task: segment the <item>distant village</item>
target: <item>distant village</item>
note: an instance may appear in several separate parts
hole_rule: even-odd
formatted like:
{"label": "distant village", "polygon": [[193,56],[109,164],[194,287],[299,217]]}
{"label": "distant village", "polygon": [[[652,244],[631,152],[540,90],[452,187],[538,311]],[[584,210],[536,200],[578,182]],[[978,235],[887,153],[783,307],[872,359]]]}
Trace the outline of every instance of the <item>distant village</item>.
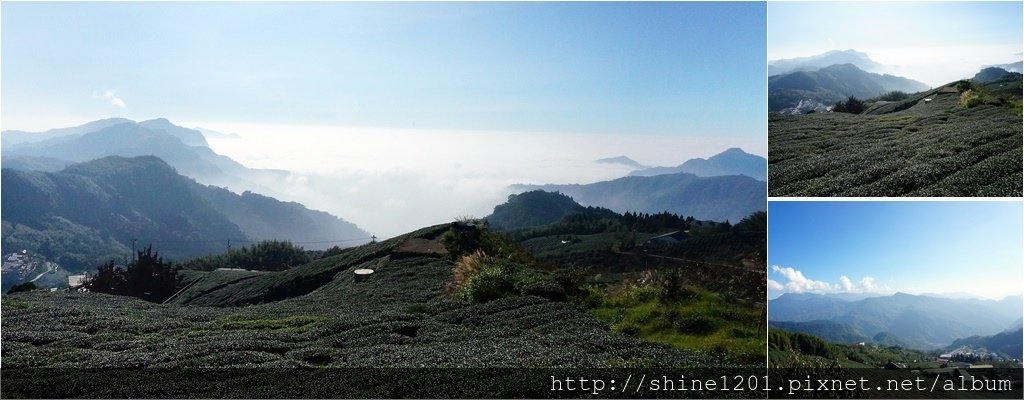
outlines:
{"label": "distant village", "polygon": [[42,288],[48,288],[52,291],[74,289],[80,288],[86,276],[83,274],[73,275],[62,269],[57,263],[46,260],[42,257],[31,253],[26,249],[19,252],[4,254],[1,270],[5,289],[17,284],[31,282]]}

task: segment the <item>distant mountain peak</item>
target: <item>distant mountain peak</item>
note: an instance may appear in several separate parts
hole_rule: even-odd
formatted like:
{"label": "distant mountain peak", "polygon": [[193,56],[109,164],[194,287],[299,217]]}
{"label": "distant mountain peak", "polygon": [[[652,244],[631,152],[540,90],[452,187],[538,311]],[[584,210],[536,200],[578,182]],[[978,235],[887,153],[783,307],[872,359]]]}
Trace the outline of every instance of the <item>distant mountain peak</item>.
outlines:
{"label": "distant mountain peak", "polygon": [[988,83],[997,81],[1005,78],[1013,73],[1001,67],[995,66],[991,66],[982,69],[971,79],[978,83]]}
{"label": "distant mountain peak", "polygon": [[646,168],[648,167],[624,155],[621,156],[605,158],[594,161],[597,163],[608,164],[618,164],[627,166],[635,168]]}
{"label": "distant mountain peak", "polygon": [[1015,72],[1020,73],[1024,72],[1024,61],[1011,62],[1011,63],[991,65],[985,65],[981,68],[995,67],[1003,69],[1009,72]]}
{"label": "distant mountain peak", "polygon": [[694,158],[674,167],[654,167],[632,172],[629,176],[650,176],[680,173],[690,173],[702,177],[737,175],[744,175],[762,181],[767,181],[767,160],[762,157],[748,153],[740,148],[734,147],[705,159],[701,158]]}
{"label": "distant mountain peak", "polygon": [[768,63],[768,72],[769,76],[782,74],[804,70],[812,71],[833,65],[842,64],[852,64],[863,70],[870,71],[877,71],[885,68],[885,66],[872,60],[868,54],[852,49],[845,50],[832,50],[819,54],[803,57],[773,60]]}
{"label": "distant mountain peak", "polygon": [[140,122],[137,125],[150,129],[161,130],[179,139],[185,144],[189,146],[194,146],[209,147],[204,135],[200,131],[193,129],[185,128],[174,124],[166,118],[158,118]]}

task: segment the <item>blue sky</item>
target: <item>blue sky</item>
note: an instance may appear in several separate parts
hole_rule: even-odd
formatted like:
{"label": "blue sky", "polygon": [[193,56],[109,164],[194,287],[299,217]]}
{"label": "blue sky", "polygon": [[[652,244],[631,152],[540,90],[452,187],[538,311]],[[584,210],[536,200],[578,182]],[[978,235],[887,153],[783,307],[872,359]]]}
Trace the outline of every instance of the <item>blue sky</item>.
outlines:
{"label": "blue sky", "polygon": [[566,3],[386,3],[228,3],[206,4],[176,3],[4,3],[2,17],[3,129],[44,129],[116,115],[136,119],[167,117],[174,121],[203,121],[208,123],[291,124],[403,128],[716,136],[749,139],[763,137],[765,30],[765,4]]}
{"label": "blue sky", "polygon": [[297,174],[277,187],[280,198],[338,215],[384,238],[465,215],[485,216],[508,195],[508,185],[519,183],[588,183],[626,176],[628,167],[594,163],[597,159],[626,155],[646,165],[674,166],[694,157],[709,157],[733,147],[766,156],[765,3],[186,3],[3,3],[0,128],[39,131],[115,116],[139,120],[163,117],[185,127],[201,127],[240,135],[241,139],[209,139],[211,149],[253,168],[283,169]]}
{"label": "blue sky", "polygon": [[[1021,293],[1024,279],[1023,218],[1021,202],[910,202],[769,202],[769,277],[776,285],[769,283],[769,297],[774,298],[784,292],[872,292],[945,293],[964,292],[990,298]],[[842,276],[846,276],[850,283],[844,287]]]}
{"label": "blue sky", "polygon": [[974,75],[982,65],[1008,63],[1022,60],[1022,3],[1018,1],[984,2],[914,2],[769,2],[767,8],[768,60],[816,55],[831,50],[853,49],[868,53],[874,60],[891,67],[883,72],[909,77],[934,86]]}

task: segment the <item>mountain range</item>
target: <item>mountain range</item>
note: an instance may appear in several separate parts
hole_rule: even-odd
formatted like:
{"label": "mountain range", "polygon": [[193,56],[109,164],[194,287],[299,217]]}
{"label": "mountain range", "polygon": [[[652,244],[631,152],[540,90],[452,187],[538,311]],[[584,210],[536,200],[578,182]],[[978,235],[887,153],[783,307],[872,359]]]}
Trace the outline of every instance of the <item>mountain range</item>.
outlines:
{"label": "mountain range", "polygon": [[[234,239],[237,247],[251,241],[274,239],[302,242],[368,238],[369,234],[350,223],[326,213],[308,209],[297,203],[289,203],[249,192],[237,194],[222,188],[204,185],[177,173],[174,168],[155,156],[125,157],[111,156],[91,161],[73,164],[58,172],[2,170],[3,248],[8,249],[24,249],[41,254],[70,270],[85,270],[111,258],[120,258],[129,254],[133,238],[143,246],[151,243],[163,255],[174,259],[222,252]],[[354,242],[308,243],[306,248],[325,248],[334,245],[354,245]]]}
{"label": "mountain range", "polygon": [[56,171],[73,162],[82,162],[113,155],[127,157],[151,155],[158,157],[183,174],[204,184],[226,187],[238,192],[249,190],[277,197],[283,195],[274,190],[274,182],[286,177],[289,172],[276,170],[250,169],[227,157],[216,153],[208,145],[203,134],[197,130],[180,127],[165,119],[157,119],[139,122],[118,118],[112,118],[92,122],[76,127],[56,129],[38,133],[18,131],[3,131],[2,161],[4,168]]}
{"label": "mountain range", "polygon": [[631,212],[652,213],[668,212],[704,220],[736,222],[757,211],[765,210],[766,200],[766,182],[740,175],[702,177],[689,173],[677,173],[652,176],[632,176],[589,184],[560,184],[532,185],[518,184],[511,187],[514,192],[519,193],[538,189],[550,192],[558,192],[568,195],[584,206],[604,207],[619,213]]}
{"label": "mountain range", "polygon": [[867,72],[852,63],[830,65],[816,70],[800,70],[768,77],[768,99],[769,111],[779,111],[796,106],[803,100],[811,100],[818,103],[829,105],[852,96],[862,99],[878,96],[890,91],[898,91],[913,93],[929,89],[929,86],[917,81],[897,76]]}
{"label": "mountain range", "polygon": [[[767,179],[767,159],[748,153],[738,148],[731,148],[709,158],[694,158],[674,167],[646,167],[625,156],[602,159],[595,162],[619,164],[640,168],[629,173],[627,177],[588,184],[546,184],[542,185],[520,184],[510,186],[514,194],[538,190],[563,193],[569,201],[574,200],[583,206],[602,207],[618,213],[632,212],[649,213],[669,212],[702,220],[725,221],[738,221],[756,211],[763,211],[766,199],[764,192]],[[537,221],[555,222],[538,216]],[[567,207],[556,207],[552,210],[563,210]]]}
{"label": "mountain range", "polygon": [[851,64],[865,71],[880,72],[885,66],[872,60],[871,60],[868,54],[851,49],[847,50],[835,50],[812,56],[787,59],[781,59],[768,62],[767,72],[769,76],[784,74],[802,70],[807,71],[812,71],[833,65],[846,64]]}
{"label": "mountain range", "polygon": [[681,173],[688,173],[703,177],[735,175],[744,175],[762,181],[767,181],[767,160],[762,157],[747,153],[738,148],[731,148],[709,158],[696,158],[685,161],[684,163],[674,167],[657,167],[647,168],[631,172],[629,176],[650,176]]}
{"label": "mountain range", "polygon": [[991,335],[1002,331],[1020,318],[1022,311],[1021,296],[1010,296],[998,301],[989,300],[937,297],[899,293],[888,296],[869,297],[857,300],[848,300],[817,294],[796,294],[788,293],[768,302],[768,317],[772,324],[783,328],[821,336],[827,340],[839,338],[846,340],[859,336],[877,341],[900,343],[912,348],[925,349],[945,347],[957,339],[977,335]]}

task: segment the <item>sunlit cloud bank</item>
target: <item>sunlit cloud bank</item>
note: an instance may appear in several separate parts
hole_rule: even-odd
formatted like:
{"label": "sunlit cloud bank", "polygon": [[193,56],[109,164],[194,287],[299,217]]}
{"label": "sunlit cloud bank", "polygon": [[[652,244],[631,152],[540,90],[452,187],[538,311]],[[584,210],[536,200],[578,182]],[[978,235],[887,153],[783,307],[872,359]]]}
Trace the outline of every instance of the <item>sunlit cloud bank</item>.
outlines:
{"label": "sunlit cloud bank", "polygon": [[889,294],[895,292],[889,286],[876,283],[875,278],[868,276],[855,280],[845,275],[840,276],[836,283],[812,279],[805,276],[801,271],[791,267],[772,265],[770,269],[771,273],[767,283],[770,294],[795,293],[808,293],[823,294],[846,293]]}
{"label": "sunlit cloud bank", "polygon": [[595,163],[596,159],[625,155],[645,165],[677,165],[690,158],[711,156],[731,147],[739,147],[748,152],[764,156],[764,143],[757,140],[715,137],[451,131],[209,123],[200,121],[187,124],[225,132],[237,132],[243,139],[208,139],[212,149],[251,168],[288,170],[294,174],[277,189],[277,196],[338,215],[382,237],[397,235],[425,226],[449,221],[458,216],[486,216],[509,195],[508,186],[517,183],[589,183],[626,176],[630,170],[627,166]]}
{"label": "sunlit cloud bank", "polygon": [[1022,60],[1020,47],[1012,45],[978,45],[974,46],[912,47],[884,48],[872,49],[868,52],[871,59],[889,67],[879,72],[908,77],[935,87],[961,79],[972,78],[983,66],[1005,64]]}

